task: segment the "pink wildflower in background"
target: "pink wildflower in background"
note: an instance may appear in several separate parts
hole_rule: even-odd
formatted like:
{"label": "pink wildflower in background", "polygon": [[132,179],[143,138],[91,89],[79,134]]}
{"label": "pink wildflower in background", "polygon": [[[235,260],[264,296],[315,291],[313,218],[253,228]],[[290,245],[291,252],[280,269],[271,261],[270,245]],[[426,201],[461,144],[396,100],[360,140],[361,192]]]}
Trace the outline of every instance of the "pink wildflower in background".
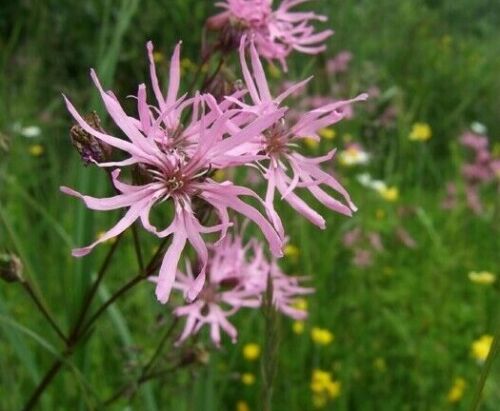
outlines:
{"label": "pink wildflower in background", "polygon": [[[482,213],[484,209],[481,199],[480,192],[481,188],[485,185],[495,181],[500,181],[500,160],[495,158],[490,151],[489,146],[489,140],[487,136],[470,131],[465,131],[459,139],[460,144],[470,150],[473,157],[472,160],[462,165],[461,171],[464,188],[465,198],[468,208],[478,215]],[[456,207],[458,196],[457,189],[454,184],[449,183],[447,187],[447,193],[442,203],[443,208],[448,209]]]}
{"label": "pink wildflower in background", "polygon": [[253,40],[259,55],[269,60],[278,60],[286,72],[287,70],[286,58],[294,50],[308,54],[316,54],[325,50],[326,46],[322,43],[333,34],[333,30],[325,30],[317,33],[310,22],[317,21],[325,22],[327,17],[312,12],[292,11],[293,8],[311,0],[283,0],[275,10],[272,9],[272,0],[227,0],[216,3],[224,11],[210,18],[206,23],[209,28],[222,31],[226,37],[225,41],[230,43],[230,47],[236,48],[240,41],[241,37],[246,36],[248,41]]}
{"label": "pink wildflower in background", "polygon": [[346,50],[342,50],[344,51],[339,52],[335,57],[331,58],[327,61],[327,71],[329,75],[334,75],[346,72],[348,69],[349,64],[353,57],[352,53]]}
{"label": "pink wildflower in background", "polygon": [[[257,308],[262,304],[263,296],[267,289],[268,279],[272,281],[273,303],[277,310],[294,319],[304,319],[308,314],[293,307],[294,300],[299,296],[314,292],[313,288],[306,288],[299,285],[302,278],[288,276],[283,273],[274,259],[270,262],[265,256],[262,244],[253,239],[244,245],[241,236],[228,236],[216,247],[210,247],[207,268],[207,279],[203,288],[194,301],[178,307],[174,311],[175,315],[186,318],[184,329],[178,340],[179,344],[198,332],[205,326],[210,327],[210,336],[216,346],[220,345],[222,329],[235,343],[237,336],[237,330],[227,319],[235,314],[242,308]],[[189,292],[196,280],[192,273],[189,263],[187,263],[186,273],[178,272],[173,288],[181,292],[184,297],[188,297]]]}
{"label": "pink wildflower in background", "polygon": [[[104,211],[125,208],[129,209],[118,223],[91,245],[73,251],[73,255],[79,257],[88,254],[96,245],[120,234],[139,219],[144,228],[159,237],[172,236],[172,241],[164,257],[159,274],[156,291],[157,298],[163,303],[167,301],[174,281],[180,256],[188,241],[196,251],[200,264],[199,272],[189,291],[189,298],[194,298],[203,287],[208,259],[208,250],[202,235],[218,232],[223,239],[232,223],[227,210],[231,209],[253,221],[259,226],[269,243],[271,251],[277,256],[281,256],[282,240],[268,221],[256,208],[242,201],[240,197],[252,197],[262,204],[262,200],[250,189],[235,185],[229,181],[217,182],[208,177],[210,171],[248,162],[257,158],[246,153],[231,154],[232,150],[249,141],[274,124],[283,114],[284,110],[276,110],[247,122],[244,127],[230,130],[227,125],[230,120],[237,118],[238,110],[227,110],[229,104],[219,106],[211,95],[197,95],[191,100],[177,99],[180,79],[179,50],[178,45],[171,60],[170,82],[166,99],[161,93],[153,63],[151,67],[151,78],[158,107],[150,107],[146,101],[146,87],[140,84],[137,95],[139,119],[128,117],[112,92],[104,92],[93,70],[92,76],[109,114],[128,140],[109,135],[90,126],[65,97],[68,109],[82,129],[100,141],[124,152],[129,156],[121,161],[97,164],[101,167],[113,167],[112,180],[118,194],[108,198],[96,198],[84,195],[66,187],[60,188],[64,193],[81,198],[90,209]],[[164,206],[167,201],[173,206],[174,216],[168,227],[160,229],[152,225],[149,219],[150,210],[156,205]],[[120,170],[131,165],[139,166],[148,181],[141,185],[131,185],[119,180]],[[195,210],[199,202],[210,206],[219,219],[218,225],[206,226],[201,223]],[[180,125],[181,112],[188,106],[192,107],[191,121],[186,125]],[[152,48],[148,43],[148,50],[151,56]]]}

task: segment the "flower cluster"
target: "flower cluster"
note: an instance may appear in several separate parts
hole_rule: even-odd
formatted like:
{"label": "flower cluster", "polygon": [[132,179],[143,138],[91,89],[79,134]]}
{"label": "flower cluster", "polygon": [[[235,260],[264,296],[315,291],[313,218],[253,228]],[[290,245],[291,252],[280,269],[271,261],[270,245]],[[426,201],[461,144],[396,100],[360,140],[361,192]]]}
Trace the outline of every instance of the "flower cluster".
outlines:
{"label": "flower cluster", "polygon": [[[460,144],[472,152],[473,157],[472,161],[463,164],[461,171],[467,206],[476,214],[481,214],[483,211],[483,205],[480,196],[480,190],[482,186],[496,180],[500,182],[500,160],[493,156],[489,148],[489,139],[485,134],[481,134],[471,131],[466,131],[460,138]],[[442,204],[443,208],[448,209],[454,208],[457,204],[458,196],[457,186],[453,183],[447,184],[447,195]]]}
{"label": "flower cluster", "polygon": [[312,12],[291,11],[295,7],[310,0],[283,0],[275,10],[272,9],[272,0],[225,0],[217,3],[218,7],[223,8],[222,12],[210,18],[207,22],[207,27],[222,33],[221,46],[231,48],[237,47],[241,38],[246,36],[247,42],[254,41],[259,54],[266,59],[279,61],[285,71],[287,71],[286,57],[294,50],[308,54],[316,54],[326,50],[326,45],[320,44],[334,33],[330,30],[326,30],[316,33],[310,22],[317,21],[326,21],[326,17]]}
{"label": "flower cluster", "polygon": [[[188,241],[196,251],[199,261],[195,276],[187,293],[187,298],[193,301],[204,287],[208,262],[208,251],[205,236],[214,233],[219,233],[218,243],[222,242],[235,220],[230,214],[230,210],[256,223],[267,240],[272,254],[277,257],[281,256],[285,235],[283,225],[274,207],[276,190],[297,211],[321,228],[325,227],[325,220],[294,192],[298,189],[306,189],[319,201],[334,211],[349,215],[356,209],[348,194],[336,179],[320,169],[319,164],[332,159],[334,150],[323,157],[308,158],[298,152],[296,142],[304,137],[317,137],[317,131],[343,119],[342,106],[367,97],[362,95],[353,100],[330,104],[305,113],[292,123],[286,118],[287,108],[282,105],[285,98],[306,82],[299,83],[273,99],[255,45],[250,43],[251,70],[246,61],[246,37],[241,41],[240,58],[244,80],[250,98],[245,99],[244,91],[236,91],[219,102],[210,94],[197,92],[192,96],[179,96],[180,80],[180,43],[175,49],[170,64],[170,81],[166,95],[161,91],[153,58],[153,46],[149,42],[147,46],[150,63],[150,74],[155,103],[148,103],[145,84],[139,85],[137,93],[137,118],[126,114],[115,95],[103,89],[95,72],[91,70],[91,76],[111,117],[127,139],[115,137],[90,124],[65,96],[68,109],[82,130],[94,139],[127,155],[124,159],[103,162],[87,153],[86,159],[101,167],[114,169],[110,173],[117,195],[106,198],[96,198],[81,194],[67,187],[60,188],[64,193],[80,198],[91,209],[102,211],[123,208],[128,209],[119,222],[90,246],[73,250],[73,255],[78,257],[86,255],[98,244],[120,234],[138,220],[146,230],[161,238],[171,236],[171,243],[164,257],[157,280],[156,297],[164,304],[168,299],[176,277],[178,262]],[[237,185],[230,181],[217,181],[212,178],[213,173],[230,168],[250,166],[258,169],[268,184],[264,201],[250,188]],[[169,204],[172,217],[167,227],[157,228],[150,220],[151,209],[161,205],[164,215],[168,215]],[[121,170],[130,166],[140,171],[142,184],[130,184],[120,178]],[[343,197],[345,203],[333,197],[325,188],[335,191]],[[218,220],[212,225],[207,225],[203,218],[209,215]],[[255,206],[245,202],[242,198],[253,198]],[[265,211],[265,215],[257,208],[259,204]],[[274,263],[270,269],[279,272]]]}
{"label": "flower cluster", "polygon": [[[266,258],[263,248],[263,244],[253,239],[244,244],[241,236],[234,236],[229,235],[216,247],[210,247],[207,268],[207,279],[201,291],[194,300],[176,308],[174,314],[181,317],[186,317],[186,322],[184,330],[179,339],[179,343],[196,333],[205,325],[209,326],[211,339],[218,346],[220,342],[222,329],[235,343],[237,336],[236,328],[226,319],[244,307],[257,308],[261,305],[270,280],[271,284],[273,304],[279,312],[294,319],[304,319],[307,313],[294,307],[295,297],[312,293],[314,289],[302,287],[299,282],[305,278],[288,276],[281,271],[274,258],[271,262]],[[186,262],[186,273],[179,272],[173,287],[186,297],[196,281],[189,262]],[[245,358],[252,359],[257,358],[260,352],[259,347],[254,345],[247,345],[244,352]]]}
{"label": "flower cluster", "polygon": [[315,408],[325,408],[329,401],[330,401],[339,397],[341,393],[341,384],[339,381],[333,380],[330,372],[319,369],[315,369],[312,374],[310,387],[313,395],[313,404]]}

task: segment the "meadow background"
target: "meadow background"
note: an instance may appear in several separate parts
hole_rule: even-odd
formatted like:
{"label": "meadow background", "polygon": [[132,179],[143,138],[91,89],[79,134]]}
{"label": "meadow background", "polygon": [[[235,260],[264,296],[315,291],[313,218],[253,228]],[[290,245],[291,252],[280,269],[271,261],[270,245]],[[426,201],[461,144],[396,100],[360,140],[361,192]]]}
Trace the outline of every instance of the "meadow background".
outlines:
{"label": "meadow background", "polygon": [[[500,327],[499,283],[481,284],[469,280],[471,270],[499,274],[500,214],[498,179],[480,187],[483,211],[475,214],[465,203],[461,167],[472,155],[458,140],[474,121],[486,126],[493,155],[500,157],[500,3],[493,0],[361,0],[353,1],[322,0],[306,5],[327,14],[336,33],[328,42],[329,52],[317,57],[294,56],[286,79],[297,80],[314,73],[308,93],[345,97],[369,90],[375,96],[321,140],[321,146],[345,149],[349,143],[359,142],[370,155],[370,163],[350,167],[337,161],[335,168],[360,210],[351,220],[327,212],[328,229],[321,232],[284,206],[280,208],[291,239],[283,265],[288,273],[310,274],[317,293],[307,298],[308,321],[301,325],[284,318],[280,322],[279,368],[274,389],[274,410],[301,411],[315,409],[311,380],[314,370],[327,371],[336,388],[322,408],[329,410],[469,410],[484,363],[472,345],[484,335],[493,335]],[[86,243],[111,224],[116,216],[95,214],[58,192],[62,184],[95,194],[110,192],[105,175],[83,166],[67,135],[72,122],[63,105],[61,91],[70,96],[79,108],[104,112],[87,70],[95,66],[105,87],[112,89],[122,98],[135,92],[137,82],[147,81],[146,40],[154,40],[159,65],[165,70],[174,44],[182,38],[186,88],[193,74],[190,62],[198,62],[203,21],[215,11],[212,0],[40,1],[0,2],[0,251],[18,254],[28,277],[65,331],[74,319],[85,290],[111,243],[78,262],[70,256],[70,247]],[[119,388],[134,381],[172,321],[169,308],[156,303],[151,285],[145,283],[112,308],[96,326],[87,344],[68,361],[40,401],[41,410],[95,409]],[[227,338],[219,351],[203,335],[180,350],[166,347],[161,359],[167,366],[182,358],[196,358],[191,364],[142,385],[130,398],[124,396],[106,408],[120,410],[259,410],[260,358],[252,361],[244,353],[245,344],[263,344],[263,319],[258,311],[238,314],[239,342],[233,346]],[[19,284],[0,283],[0,410],[19,410],[61,349],[60,343]],[[98,296],[102,300],[137,271],[131,236],[127,235]],[[500,399],[500,364],[494,364],[485,388],[482,410],[497,410]],[[353,55],[347,71],[333,76],[324,69],[329,58],[346,49]],[[359,183],[360,173],[385,182],[390,191],[384,195]],[[414,123],[426,123],[433,132],[427,141],[409,140]],[[448,182],[457,183],[458,199],[452,210],[442,208]],[[151,256],[156,244],[153,237],[141,234],[144,253]],[[267,66],[276,86],[285,79],[275,68]],[[360,239],[353,247],[348,245],[354,229]],[[370,233],[378,233],[383,247],[370,240]],[[312,154],[317,148],[311,143],[305,148]],[[390,107],[387,123],[380,120]]]}

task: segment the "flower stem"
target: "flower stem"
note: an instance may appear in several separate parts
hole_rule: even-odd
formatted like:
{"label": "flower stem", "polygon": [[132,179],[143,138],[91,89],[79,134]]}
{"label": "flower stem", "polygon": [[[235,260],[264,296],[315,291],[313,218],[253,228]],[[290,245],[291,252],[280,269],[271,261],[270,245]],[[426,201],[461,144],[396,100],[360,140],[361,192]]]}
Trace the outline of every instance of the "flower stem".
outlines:
{"label": "flower stem", "polygon": [[40,397],[56,375],[57,375],[63,364],[63,360],[59,358],[60,359],[56,359],[51,367],[47,372],[25,405],[22,410],[25,411],[29,411],[33,409],[37,403]]}
{"label": "flower stem", "polygon": [[266,293],[264,299],[263,309],[265,324],[265,336],[263,354],[261,365],[262,382],[261,389],[261,399],[262,405],[261,409],[264,411],[272,411],[272,405],[273,387],[278,368],[279,333],[279,317],[273,303],[273,289],[271,276],[268,276]]}
{"label": "flower stem", "polygon": [[88,292],[81,307],[80,312],[70,334],[70,339],[74,339],[79,332],[86,315],[91,305],[93,298],[94,298],[99,286],[103,279],[111,261],[114,254],[119,244],[123,233],[118,236],[106,255],[104,260],[98,272],[97,277],[93,284],[91,288]]}
{"label": "flower stem", "polygon": [[178,318],[176,317],[161,339],[155,351],[147,363],[142,368],[139,376],[136,380],[126,384],[121,387],[103,403],[104,406],[108,406],[117,400],[123,395],[133,389],[137,390],[138,387],[149,380],[173,371],[179,367],[184,362],[180,361],[177,365],[165,370],[159,372],[149,373],[159,355],[163,349],[165,344],[174,331],[178,323]]}
{"label": "flower stem", "polygon": [[482,368],[481,373],[476,389],[470,409],[470,411],[479,411],[481,404],[482,399],[482,395],[487,378],[491,370],[493,363],[498,352],[500,348],[500,326],[499,326],[493,339],[492,344],[485,362]]}
{"label": "flower stem", "polygon": [[99,317],[105,312],[107,308],[128,291],[152,274],[158,267],[159,263],[158,258],[162,251],[168,239],[167,237],[160,246],[155,254],[151,259],[147,267],[126,283],[111,296],[92,316],[82,328],[80,335],[86,334]]}
{"label": "flower stem", "polygon": [[134,223],[131,228],[132,229],[133,241],[137,259],[139,269],[142,273],[144,270],[144,264],[141,247],[140,244],[139,233],[138,233],[136,224]]}
{"label": "flower stem", "polygon": [[68,339],[57,324],[55,320],[45,307],[29,283],[25,281],[22,283],[24,288],[35,304],[39,310],[46,319],[52,328],[64,343],[67,343]]}
{"label": "flower stem", "polygon": [[105,312],[107,308],[121,296],[152,273],[157,267],[158,259],[166,244],[169,238],[168,236],[162,243],[144,271],[142,271],[131,280],[123,286],[102,305],[87,322],[83,325],[86,314],[95,295],[99,285],[110,263],[113,254],[116,249],[119,237],[108,253],[100,269],[96,280],[84,301],[78,317],[69,336],[66,340],[66,348],[59,358],[55,360],[53,364],[28,400],[22,411],[29,411],[33,409],[41,396],[62,368],[64,360],[72,355],[76,347],[87,333],[95,321]]}

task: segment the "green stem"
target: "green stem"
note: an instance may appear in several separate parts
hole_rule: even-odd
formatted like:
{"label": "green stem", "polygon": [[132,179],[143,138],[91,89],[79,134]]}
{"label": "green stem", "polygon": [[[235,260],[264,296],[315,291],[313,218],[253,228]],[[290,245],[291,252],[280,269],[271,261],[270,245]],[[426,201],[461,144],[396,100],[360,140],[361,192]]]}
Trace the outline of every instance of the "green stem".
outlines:
{"label": "green stem", "polygon": [[93,298],[94,298],[100,284],[101,283],[110,264],[113,256],[119,244],[123,233],[118,236],[106,255],[104,260],[98,272],[97,277],[87,294],[81,307],[79,314],[70,334],[70,339],[74,339],[79,332],[83,322],[87,313],[90,308]]}
{"label": "green stem", "polygon": [[159,258],[168,240],[167,237],[160,246],[155,254],[151,259],[148,265],[144,270],[140,272],[128,282],[126,283],[111,296],[92,316],[87,322],[83,328],[79,335],[83,335],[87,333],[91,327],[96,321],[107,309],[110,305],[114,303],[117,299],[123,295],[137,284],[143,281],[149,276],[158,268],[159,262]]}
{"label": "green stem", "polygon": [[178,323],[178,318],[176,317],[161,339],[155,351],[148,362],[143,367],[137,380],[127,383],[121,387],[103,403],[104,406],[108,406],[117,400],[126,393],[132,390],[136,391],[139,386],[149,380],[173,371],[183,364],[182,360],[176,365],[166,370],[150,373],[149,372],[153,366],[156,360],[163,350],[165,344],[175,329]]}
{"label": "green stem", "polygon": [[44,305],[36,294],[31,286],[28,282],[23,282],[23,286],[39,310],[46,319],[56,333],[66,345],[68,340],[67,338],[58,325],[52,316],[45,307]]}
{"label": "green stem", "polygon": [[[82,308],[79,316],[66,342],[66,348],[57,360],[53,364],[28,400],[26,404],[23,408],[23,411],[29,411],[33,409],[41,396],[61,369],[65,359],[69,357],[73,354],[75,348],[86,334],[95,321],[105,312],[108,307],[122,295],[153,272],[157,267],[157,260],[168,240],[168,237],[162,243],[155,254],[151,259],[146,270],[137,275],[130,281],[123,286],[101,306],[86,324],[82,326],[85,316],[90,304]],[[103,277],[110,262],[113,251],[116,247],[117,240],[108,254],[99,272],[98,277],[94,283],[92,288],[85,301],[91,302]]]}
{"label": "green stem", "polygon": [[261,372],[262,376],[261,393],[262,411],[272,411],[272,400],[274,384],[278,368],[279,333],[279,317],[273,302],[273,289],[271,275],[268,276],[267,286],[263,308],[265,323],[265,334],[263,356],[261,363]]}
{"label": "green stem", "polygon": [[36,405],[40,397],[56,375],[57,375],[63,364],[63,359],[60,358],[55,360],[53,364],[39,384],[25,405],[22,410],[25,411],[29,411],[33,409]]}
{"label": "green stem", "polygon": [[139,269],[142,273],[144,270],[144,264],[141,247],[140,244],[139,233],[138,233],[136,224],[134,223],[131,228],[132,230],[134,246],[136,254]]}

